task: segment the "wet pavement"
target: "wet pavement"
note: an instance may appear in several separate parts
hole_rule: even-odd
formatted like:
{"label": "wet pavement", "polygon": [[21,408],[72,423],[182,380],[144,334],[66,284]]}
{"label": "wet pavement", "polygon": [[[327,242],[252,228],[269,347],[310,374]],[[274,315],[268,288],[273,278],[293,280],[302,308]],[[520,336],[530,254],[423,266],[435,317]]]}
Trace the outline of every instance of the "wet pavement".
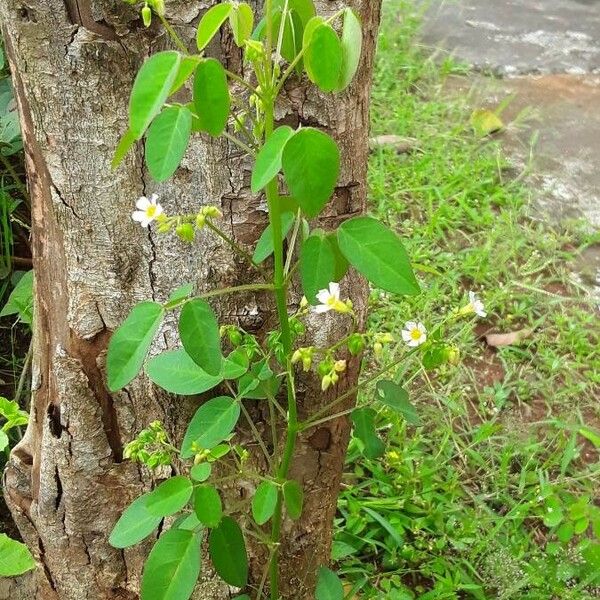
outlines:
{"label": "wet pavement", "polygon": [[[508,155],[517,169],[528,169],[535,194],[535,209],[540,218],[553,222],[576,218],[585,218],[593,229],[600,229],[600,0],[431,0],[424,27],[423,40],[428,46],[445,49],[458,59],[471,65],[477,73],[468,78],[452,78],[448,83],[450,88],[471,94],[473,106],[496,110],[504,101],[509,101],[501,116],[507,127],[503,134]],[[580,273],[587,285],[595,286],[594,293],[600,297],[600,250],[582,258]]]}

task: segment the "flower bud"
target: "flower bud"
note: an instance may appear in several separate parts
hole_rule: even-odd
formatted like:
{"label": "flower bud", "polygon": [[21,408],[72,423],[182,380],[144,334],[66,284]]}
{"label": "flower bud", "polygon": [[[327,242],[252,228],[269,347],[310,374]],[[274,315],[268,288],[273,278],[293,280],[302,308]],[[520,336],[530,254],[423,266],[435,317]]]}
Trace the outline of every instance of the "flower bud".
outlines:
{"label": "flower bud", "polygon": [[337,360],[334,365],[334,370],[339,373],[344,372],[346,369],[346,360]]}
{"label": "flower bud", "polygon": [[354,356],[360,354],[363,350],[365,346],[364,338],[361,334],[355,333],[348,339],[347,346],[350,352]]}
{"label": "flower bud", "polygon": [[303,359],[303,355],[301,349],[297,349],[293,354],[291,360],[291,364],[295,364],[302,360]]}
{"label": "flower bud", "polygon": [[330,375],[326,375],[322,377],[321,387],[322,391],[326,391],[330,386],[332,382],[331,376]]}
{"label": "flower bud", "polygon": [[376,342],[373,347],[373,350],[376,357],[380,357],[382,354],[383,350],[383,346],[380,342]]}
{"label": "flower bud", "polygon": [[215,206],[205,206],[201,211],[202,214],[209,218],[221,218],[223,215],[221,211]]}
{"label": "flower bud", "polygon": [[188,242],[193,242],[195,238],[195,232],[194,228],[191,223],[182,223],[176,227],[176,233],[179,238],[183,241]]}
{"label": "flower bud", "polygon": [[199,229],[203,229],[205,225],[206,221],[206,217],[203,213],[199,213],[196,217],[196,227]]}
{"label": "flower bud", "polygon": [[162,16],[164,17],[166,12],[165,8],[165,4],[164,0],[150,0],[150,3],[157,15]]}
{"label": "flower bud", "polygon": [[247,61],[251,62],[255,62],[260,60],[265,56],[265,51],[263,43],[257,40],[249,39],[245,41],[245,56]]}
{"label": "flower bud", "polygon": [[142,9],[141,13],[143,22],[145,27],[150,27],[152,20],[152,11],[150,7],[146,4]]}

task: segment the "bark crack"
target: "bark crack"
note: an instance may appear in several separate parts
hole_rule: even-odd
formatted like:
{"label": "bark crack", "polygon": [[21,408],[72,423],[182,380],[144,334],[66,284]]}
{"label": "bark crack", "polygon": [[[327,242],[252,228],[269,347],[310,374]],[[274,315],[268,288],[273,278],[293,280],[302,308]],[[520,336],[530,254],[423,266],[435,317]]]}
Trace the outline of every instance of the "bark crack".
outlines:
{"label": "bark crack", "polygon": [[86,29],[107,40],[118,40],[119,37],[114,29],[107,24],[105,20],[96,21],[93,17],[89,0],[64,0],[66,9],[70,20],[73,25],[81,25]]}

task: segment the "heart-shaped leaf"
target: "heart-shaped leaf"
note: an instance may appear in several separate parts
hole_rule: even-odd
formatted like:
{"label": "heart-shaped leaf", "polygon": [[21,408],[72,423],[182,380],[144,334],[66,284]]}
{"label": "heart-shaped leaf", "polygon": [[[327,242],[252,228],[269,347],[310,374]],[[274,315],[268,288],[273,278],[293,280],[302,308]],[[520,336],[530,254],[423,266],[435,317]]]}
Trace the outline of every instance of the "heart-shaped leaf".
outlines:
{"label": "heart-shaped leaf", "polygon": [[327,201],[332,195],[339,176],[340,168],[340,153],[336,143],[332,138],[318,129],[308,127],[301,129],[292,136],[285,145],[282,156],[282,165],[285,179],[291,194],[298,202],[305,214],[310,217],[318,215]]}

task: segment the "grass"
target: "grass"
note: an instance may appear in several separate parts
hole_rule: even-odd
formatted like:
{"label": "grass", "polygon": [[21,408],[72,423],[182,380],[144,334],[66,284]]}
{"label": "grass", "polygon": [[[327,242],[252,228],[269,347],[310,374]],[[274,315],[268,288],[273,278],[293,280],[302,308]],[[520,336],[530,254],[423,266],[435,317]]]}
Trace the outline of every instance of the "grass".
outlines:
{"label": "grass", "polygon": [[[503,154],[501,138],[483,141],[472,133],[468,100],[444,92],[445,77],[468,72],[450,58],[431,60],[418,44],[419,17],[407,2],[388,3],[380,38],[372,108],[373,135],[392,134],[416,140],[416,147],[406,154],[382,147],[372,154],[370,168],[371,212],[398,229],[414,262],[424,266],[422,295],[410,301],[373,293],[370,329],[398,334],[407,320],[421,320],[431,329],[451,309],[464,303],[468,289],[482,293],[489,317],[446,329],[461,354],[461,363],[426,371],[421,364],[396,376],[408,387],[424,426],[410,426],[400,417],[380,412],[380,435],[388,440],[386,454],[376,461],[362,457],[358,440],[352,440],[339,508],[334,558],[358,598],[412,599],[495,598],[504,600],[583,599],[600,597],[600,512],[593,500],[600,481],[598,454],[600,422],[600,333],[597,310],[570,276],[570,266],[582,249],[600,239],[579,222],[553,228],[530,217],[531,191]],[[534,332],[519,344],[493,349],[481,339],[486,332],[508,332],[528,328]]]}

